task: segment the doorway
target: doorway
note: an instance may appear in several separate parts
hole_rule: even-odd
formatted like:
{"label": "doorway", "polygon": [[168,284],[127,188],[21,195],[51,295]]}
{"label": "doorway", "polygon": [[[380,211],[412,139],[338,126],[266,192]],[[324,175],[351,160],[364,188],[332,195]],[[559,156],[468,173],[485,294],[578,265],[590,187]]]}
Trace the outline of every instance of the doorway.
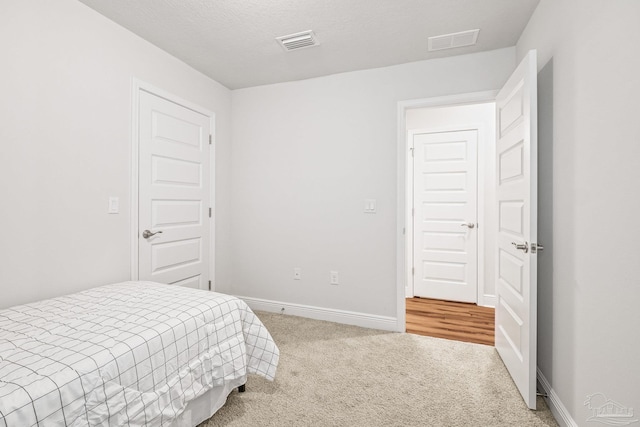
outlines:
{"label": "doorway", "polygon": [[[537,236],[537,52],[532,49],[523,58],[500,91],[465,94],[398,103],[398,215],[404,222],[398,221],[397,260],[398,267],[397,310],[397,331],[404,331],[406,326],[406,297],[412,276],[408,272],[413,266],[411,246],[406,245],[412,238],[412,210],[406,208],[414,193],[406,191],[413,183],[410,152],[405,120],[407,112],[416,108],[491,102],[496,101],[496,136],[493,157],[494,167],[487,170],[487,175],[494,171],[493,179],[495,195],[491,207],[496,218],[495,227],[485,227],[495,231],[494,257],[495,285],[495,347],[529,408],[536,409],[536,371],[537,255],[543,248]],[[491,264],[486,261],[478,264],[490,270]]]}
{"label": "doorway", "polygon": [[405,125],[409,149],[406,211],[410,213],[407,223],[407,282],[405,298],[419,297],[469,303],[492,307],[495,300],[493,285],[494,253],[491,249],[496,238],[490,230],[495,230],[494,190],[495,150],[495,103],[490,101],[459,105],[415,108],[406,111]]}
{"label": "doorway", "polygon": [[456,340],[493,345],[494,339],[493,279],[485,277],[493,272],[493,252],[486,246],[494,241],[492,234],[494,213],[491,209],[494,201],[493,180],[495,141],[495,102],[483,102],[461,105],[415,108],[407,111],[405,124],[410,154],[407,208],[412,214],[407,233],[407,249],[410,257],[406,299],[406,332]]}

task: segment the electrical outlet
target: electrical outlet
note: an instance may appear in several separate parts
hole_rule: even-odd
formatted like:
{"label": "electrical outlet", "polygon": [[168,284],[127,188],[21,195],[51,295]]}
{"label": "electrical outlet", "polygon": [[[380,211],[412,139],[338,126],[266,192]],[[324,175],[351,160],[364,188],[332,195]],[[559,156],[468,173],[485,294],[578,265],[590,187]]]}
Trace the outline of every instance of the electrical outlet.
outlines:
{"label": "electrical outlet", "polygon": [[333,285],[338,285],[339,283],[339,276],[337,271],[330,271],[330,284]]}
{"label": "electrical outlet", "polygon": [[296,280],[301,280],[301,268],[294,268],[294,274],[293,279]]}

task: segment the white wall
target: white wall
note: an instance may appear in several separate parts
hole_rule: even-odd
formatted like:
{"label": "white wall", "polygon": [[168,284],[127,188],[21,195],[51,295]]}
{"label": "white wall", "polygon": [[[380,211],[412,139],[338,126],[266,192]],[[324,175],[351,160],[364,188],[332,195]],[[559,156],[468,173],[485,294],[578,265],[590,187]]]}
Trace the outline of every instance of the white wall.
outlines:
{"label": "white wall", "polygon": [[[129,178],[131,85],[134,76],[216,113],[217,162],[216,166],[217,244],[217,283],[230,283],[229,239],[230,91],[75,0],[3,0],[0,4],[0,50],[2,61],[0,68],[0,214],[0,308],[112,282],[128,280],[130,276],[130,182]],[[120,215],[107,215],[108,196],[120,197]]]}
{"label": "white wall", "polygon": [[495,270],[496,236],[493,230],[497,230],[497,217],[495,213],[495,137],[495,102],[487,103],[441,107],[407,109],[406,114],[406,131],[419,130],[470,129],[479,129],[478,152],[478,225],[475,231],[478,236],[479,259],[478,264],[478,305],[495,306]]}
{"label": "white wall", "polygon": [[540,234],[546,250],[539,256],[539,367],[573,420],[580,426],[591,424],[585,420],[592,414],[584,404],[588,395],[598,392],[640,413],[640,332],[640,245],[640,197],[640,118],[640,50],[640,2],[633,0],[542,0],[518,43],[518,57],[522,58],[528,49],[537,48],[539,64],[540,156]]}
{"label": "white wall", "polygon": [[[496,89],[504,83],[515,66],[515,51],[510,48],[478,54],[411,63],[392,67],[347,73],[314,79],[236,90],[232,94],[233,163],[232,168],[232,272],[234,293],[251,297],[384,316],[395,317],[397,288],[396,272],[397,206],[397,102],[403,100]],[[377,199],[377,214],[363,214],[364,199]],[[340,275],[340,286],[329,286],[329,270],[337,270]],[[302,281],[293,281],[293,267],[302,268]]]}

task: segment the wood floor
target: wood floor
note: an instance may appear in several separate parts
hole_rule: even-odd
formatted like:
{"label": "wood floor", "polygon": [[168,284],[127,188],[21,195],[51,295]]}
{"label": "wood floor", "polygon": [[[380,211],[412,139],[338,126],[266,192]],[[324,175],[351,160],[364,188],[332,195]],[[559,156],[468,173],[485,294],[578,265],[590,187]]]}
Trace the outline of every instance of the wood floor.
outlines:
{"label": "wood floor", "polygon": [[478,306],[474,304],[444,301],[424,298],[406,298],[406,332],[411,333],[454,340],[490,345],[494,346],[494,308]]}

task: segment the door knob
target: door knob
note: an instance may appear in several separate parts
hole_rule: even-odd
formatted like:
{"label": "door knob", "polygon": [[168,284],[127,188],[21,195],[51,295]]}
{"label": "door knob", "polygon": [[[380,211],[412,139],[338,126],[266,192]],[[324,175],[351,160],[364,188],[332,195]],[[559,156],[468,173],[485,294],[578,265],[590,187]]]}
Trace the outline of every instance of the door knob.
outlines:
{"label": "door knob", "polygon": [[526,242],[523,244],[519,244],[515,242],[512,242],[512,245],[514,245],[516,249],[521,250],[522,250],[526,253],[528,253],[529,247],[528,248],[528,243]]}
{"label": "door knob", "polygon": [[464,223],[460,225],[463,226],[467,227],[471,229],[475,227],[475,223]]}
{"label": "door knob", "polygon": [[147,239],[157,234],[162,233],[163,233],[162,231],[152,232],[149,230],[144,230],[142,234],[142,237],[146,239]]}

